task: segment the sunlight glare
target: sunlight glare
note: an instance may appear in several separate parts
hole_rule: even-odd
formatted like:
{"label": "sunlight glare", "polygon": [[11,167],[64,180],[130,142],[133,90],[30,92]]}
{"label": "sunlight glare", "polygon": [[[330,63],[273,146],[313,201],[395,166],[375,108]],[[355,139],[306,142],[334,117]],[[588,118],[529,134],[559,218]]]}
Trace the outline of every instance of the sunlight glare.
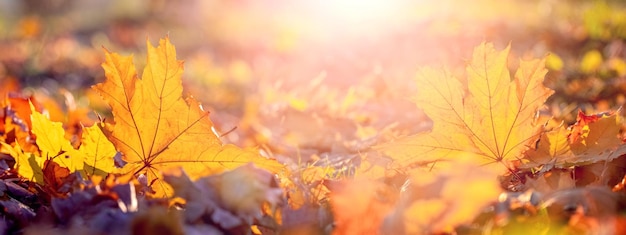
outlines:
{"label": "sunlight glare", "polygon": [[411,5],[407,1],[397,0],[335,0],[322,0],[309,2],[302,7],[308,8],[309,16],[310,20],[321,29],[331,34],[366,34],[377,33],[394,28],[398,23],[403,21],[409,13],[408,6]]}

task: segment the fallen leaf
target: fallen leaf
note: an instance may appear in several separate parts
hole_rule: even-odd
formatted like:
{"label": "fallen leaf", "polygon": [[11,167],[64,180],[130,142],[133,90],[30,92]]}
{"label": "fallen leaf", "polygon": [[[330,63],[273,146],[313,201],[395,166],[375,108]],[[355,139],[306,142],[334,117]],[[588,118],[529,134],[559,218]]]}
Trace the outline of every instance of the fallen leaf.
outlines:
{"label": "fallen leaf", "polygon": [[496,179],[498,174],[497,169],[479,167],[470,159],[464,158],[463,160],[452,163],[452,167],[444,168],[436,174],[430,175],[426,173],[420,175],[416,174],[412,175],[409,184],[405,186],[399,201],[394,209],[386,218],[383,228],[383,234],[444,234],[451,233],[456,226],[469,222],[489,204],[495,201],[502,190]]}
{"label": "fallen leaf", "polygon": [[172,195],[171,187],[161,180],[161,169],[180,166],[192,179],[234,168],[252,162],[261,167],[275,173],[285,168],[281,163],[261,157],[256,151],[241,149],[232,145],[223,145],[219,139],[212,131],[213,124],[209,118],[209,112],[202,110],[198,102],[191,98],[182,97],[182,84],[183,62],[176,60],[176,50],[167,37],[159,41],[159,46],[155,48],[148,41],[147,64],[139,80],[131,56],[123,57],[105,50],[106,61],[103,65],[107,80],[94,86],[111,107],[116,124],[103,128],[108,138],[123,155],[123,158],[127,163],[121,172],[136,174],[145,173],[156,192],[156,197],[167,197]]}
{"label": "fallen leaf", "polygon": [[255,167],[251,164],[247,164],[230,171],[224,172],[221,176],[221,183],[218,188],[222,202],[225,208],[243,217],[258,218],[262,216],[261,206],[266,202],[274,207],[281,202],[282,190],[278,189],[273,175],[266,171]]}
{"label": "fallen leaf", "polygon": [[43,170],[42,168],[43,173],[44,185],[45,189],[49,191],[53,195],[57,197],[63,195],[65,190],[61,190],[61,187],[63,187],[66,181],[65,179],[70,175],[70,171],[65,167],[60,166],[58,163],[52,160],[46,160],[43,165],[44,165]]}
{"label": "fallen leaf", "polygon": [[576,183],[574,178],[572,178],[572,174],[571,170],[563,170],[553,169],[553,170],[537,176],[533,178],[526,178],[526,184],[527,188],[530,188],[537,192],[547,195],[556,191],[566,189],[571,189],[576,187]]}
{"label": "fallen leaf", "polygon": [[[4,151],[11,155],[16,161],[16,168],[21,176],[40,184],[52,184],[73,172],[80,171],[87,177],[95,175],[105,176],[114,169],[114,158],[116,151],[113,146],[103,134],[98,126],[87,127],[83,136],[82,145],[79,150],[75,149],[72,145],[69,140],[65,139],[66,132],[62,126],[62,123],[50,121],[46,116],[36,110],[31,103],[31,110],[30,119],[32,127],[31,131],[35,140],[37,149],[30,151],[23,150],[19,142],[15,142],[12,147],[9,143],[2,143]],[[86,165],[88,170],[84,171]]]}
{"label": "fallen leaf", "polygon": [[610,161],[626,153],[626,146],[618,136],[621,128],[620,116],[613,112],[600,114],[586,115],[579,111],[577,122],[569,128],[564,127],[563,125],[548,127],[549,130],[542,133],[540,138],[535,148],[531,148],[525,152],[525,159],[530,161],[520,167],[525,168],[529,168],[547,164],[554,167],[564,168],[576,165],[579,166],[594,163],[600,161]]}
{"label": "fallen leaf", "polygon": [[70,140],[65,139],[65,131],[62,126],[62,123],[50,121],[47,117],[35,110],[34,106],[31,105],[31,110],[32,132],[36,137],[36,143],[41,153],[41,157],[47,160],[51,160],[57,163],[61,167],[65,167],[71,172],[84,169],[84,155],[73,147],[69,141]]}
{"label": "fallen leaf", "polygon": [[573,158],[574,154],[571,150],[569,142],[570,132],[567,128],[563,127],[562,123],[557,125],[553,124],[547,129],[552,129],[543,133],[542,133],[538,142],[536,143],[535,148],[531,148],[525,152],[525,158],[531,162],[526,164],[527,167],[534,167],[547,164],[554,166],[559,159]]}
{"label": "fallen leaf", "polygon": [[31,123],[31,109],[30,104],[34,105],[38,112],[42,112],[42,108],[35,99],[34,97],[25,98],[18,94],[14,93],[9,93],[7,97],[4,100],[2,114],[2,127],[3,135],[2,137],[4,142],[12,145],[15,143],[19,143],[23,151],[30,152],[35,152],[37,149],[34,139],[31,135],[32,124]]}
{"label": "fallen leaf", "polygon": [[569,136],[569,138],[572,143],[577,141],[579,137],[584,136],[584,137],[588,136],[589,130],[589,124],[598,121],[598,119],[605,115],[603,113],[596,115],[586,115],[581,111],[583,110],[579,110],[577,116],[577,120],[575,124],[571,126],[571,133]]}
{"label": "fallen leaf", "polygon": [[[599,117],[593,121],[584,124],[585,127],[581,128],[586,131],[576,139],[571,139],[572,151],[579,153],[587,154],[596,149],[606,149],[600,153],[602,153],[619,156],[624,153],[617,153],[605,150],[612,150],[621,145],[623,141],[618,137],[621,127],[621,117],[615,113],[607,113],[603,114],[599,114]],[[587,116],[580,112],[579,116]],[[610,160],[609,158],[604,160]]]}
{"label": "fallen leaf", "polygon": [[175,196],[184,199],[186,203],[185,218],[186,222],[197,224],[209,219],[218,227],[232,232],[239,230],[250,230],[250,225],[262,222],[262,206],[266,204],[274,209],[281,204],[283,192],[273,182],[273,175],[266,171],[255,167],[251,163],[230,171],[214,175],[202,177],[194,181],[189,178],[181,168],[174,168],[164,172],[164,180],[173,186]]}
{"label": "fallen leaf", "polygon": [[420,70],[416,80],[418,91],[415,102],[433,122],[432,131],[411,136],[380,146],[381,150],[395,160],[398,168],[409,167],[415,164],[455,158],[460,155],[470,155],[481,164],[501,163],[506,166],[507,161],[521,157],[522,153],[541,133],[541,126],[534,126],[534,118],[538,110],[554,91],[542,85],[546,72],[544,59],[522,60],[513,80],[510,77],[507,63],[510,47],[498,52],[491,43],[484,43],[475,48],[471,62],[466,68],[467,78],[466,85],[445,70],[437,70],[428,68]]}
{"label": "fallen leaf", "polygon": [[2,145],[3,152],[5,152],[12,156],[16,160],[15,167],[19,175],[31,181],[35,182],[39,184],[44,184],[44,175],[42,170],[44,166],[45,159],[39,156],[35,156],[34,154],[30,153],[24,152],[18,142],[13,146],[3,142],[0,142]]}
{"label": "fallen leaf", "polygon": [[332,233],[338,235],[363,234],[380,234],[380,228],[386,215],[391,211],[394,201],[384,196],[384,192],[390,190],[385,185],[373,180],[363,179],[357,179],[353,180],[346,180],[332,184],[328,187],[331,189],[330,200],[335,223],[336,226]]}
{"label": "fallen leaf", "polygon": [[104,123],[98,123],[90,127],[83,128],[82,141],[78,151],[84,154],[84,172],[86,177],[90,177],[94,175],[98,175],[104,177],[109,173],[114,171],[115,168],[114,163],[114,158],[117,152],[113,144],[106,138],[101,129]]}
{"label": "fallen leaf", "polygon": [[[4,102],[7,110],[5,115],[11,118],[14,122],[18,123],[22,123],[22,129],[28,131],[31,127],[31,122],[30,117],[31,111],[30,104],[35,104],[36,102],[33,97],[26,98],[20,97],[14,94],[10,94],[6,97]],[[38,107],[37,110],[41,112],[41,107]]]}

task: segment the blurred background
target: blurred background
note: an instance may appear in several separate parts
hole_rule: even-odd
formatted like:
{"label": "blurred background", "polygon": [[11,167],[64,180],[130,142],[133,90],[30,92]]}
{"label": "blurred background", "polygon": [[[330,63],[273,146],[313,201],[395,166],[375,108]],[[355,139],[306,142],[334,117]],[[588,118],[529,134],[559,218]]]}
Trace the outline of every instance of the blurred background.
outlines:
{"label": "blurred background", "polygon": [[46,107],[53,120],[62,121],[67,125],[92,124],[97,115],[108,116],[108,108],[89,87],[105,79],[100,65],[104,60],[102,48],[125,55],[132,53],[140,74],[145,63],[145,40],[154,44],[167,35],[176,47],[179,59],[185,61],[184,92],[199,99],[209,111],[219,133],[233,130],[223,140],[245,146],[261,146],[269,155],[286,156],[291,161],[315,162],[321,159],[351,159],[371,145],[396,136],[416,133],[430,127],[429,120],[412,103],[409,97],[419,91],[412,80],[417,69],[423,66],[446,67],[461,78],[472,49],[482,41],[493,42],[499,50],[510,44],[513,50],[510,67],[515,70],[519,58],[547,57],[548,73],[545,84],[557,91],[548,103],[547,114],[572,123],[579,108],[589,112],[621,108],[626,90],[626,54],[623,47],[626,34],[626,12],[622,1],[492,0],[461,1],[457,0],[337,0],[306,1],[302,0],[225,1],[211,0],[139,0],[135,1],[113,0],[0,0],[0,95],[33,96]]}

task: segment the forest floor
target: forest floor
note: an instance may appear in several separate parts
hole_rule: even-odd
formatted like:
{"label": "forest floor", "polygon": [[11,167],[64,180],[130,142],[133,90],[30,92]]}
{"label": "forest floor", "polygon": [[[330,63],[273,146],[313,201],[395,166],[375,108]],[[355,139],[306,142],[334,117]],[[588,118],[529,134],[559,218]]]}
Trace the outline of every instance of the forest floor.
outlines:
{"label": "forest floor", "polygon": [[[7,1],[0,4],[0,95],[4,97],[1,123],[0,206],[5,214],[0,230],[10,234],[36,233],[53,227],[55,232],[141,234],[165,228],[171,233],[276,234],[487,234],[536,232],[546,234],[617,234],[626,231],[624,185],[626,166],[622,104],[626,101],[626,5],[618,1],[453,1],[362,1],[357,8],[345,1],[187,1],[54,1]],[[160,166],[151,174],[153,153],[137,161],[146,165],[123,173],[124,165],[133,162],[123,144],[140,153],[114,131],[125,119],[111,102],[110,89],[96,86],[117,79],[102,68],[108,64],[117,70],[129,64],[109,53],[132,57],[139,78],[146,81],[144,67],[154,68],[150,61],[185,61],[180,86],[166,86],[198,101],[210,118],[208,135],[182,145],[192,149],[215,143],[222,149],[253,152],[264,160],[250,160],[261,168],[242,164],[202,175],[182,166],[191,179]],[[84,167],[63,163],[47,164],[88,146],[86,138],[101,132],[108,140],[95,143],[116,147],[107,159]],[[495,105],[500,96],[538,96],[534,102],[521,101],[513,119],[507,117],[515,105]],[[58,130],[64,137],[50,143],[70,143],[49,156],[42,135]],[[165,180],[176,197],[164,196],[154,184]],[[166,154],[193,123],[161,149]],[[140,136],[147,133],[159,139],[159,132],[140,128],[141,124],[134,126]],[[166,58],[168,44],[175,45],[176,58]],[[477,78],[484,77],[488,85],[478,85]],[[482,134],[476,124],[494,133]],[[41,121],[50,129],[36,130]],[[487,163],[501,167],[494,173]],[[150,52],[152,45],[165,52]],[[164,116],[168,107],[155,110]],[[239,185],[233,191],[222,185]],[[541,68],[529,68],[532,63],[541,64]],[[250,200],[233,196],[244,193]],[[520,140],[508,140],[518,133]],[[506,71],[492,79],[496,71]],[[488,162],[474,161],[484,156]],[[440,88],[451,92],[443,96]]]}

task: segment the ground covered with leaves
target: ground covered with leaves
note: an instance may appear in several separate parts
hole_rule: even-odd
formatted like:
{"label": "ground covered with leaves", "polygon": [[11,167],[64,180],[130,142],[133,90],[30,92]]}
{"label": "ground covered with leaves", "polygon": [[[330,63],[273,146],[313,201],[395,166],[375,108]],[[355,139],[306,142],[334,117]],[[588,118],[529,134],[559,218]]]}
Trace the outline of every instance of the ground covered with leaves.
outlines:
{"label": "ground covered with leaves", "polygon": [[454,1],[220,1],[51,1],[0,1],[0,209],[2,234],[287,234],[626,234],[626,151],[622,105],[626,100],[626,6],[618,1]]}

